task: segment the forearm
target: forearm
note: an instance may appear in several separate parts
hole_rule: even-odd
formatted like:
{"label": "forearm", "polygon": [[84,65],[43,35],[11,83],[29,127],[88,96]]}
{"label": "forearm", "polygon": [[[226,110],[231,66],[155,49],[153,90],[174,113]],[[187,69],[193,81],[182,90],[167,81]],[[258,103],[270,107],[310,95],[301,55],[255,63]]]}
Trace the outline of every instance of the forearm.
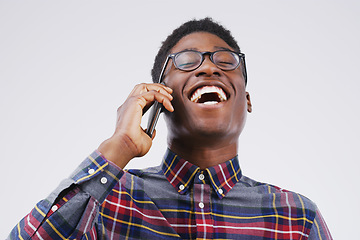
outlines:
{"label": "forearm", "polygon": [[59,239],[70,238],[74,239],[79,237],[90,231],[97,216],[99,207],[123,174],[122,170],[107,161],[97,152],[95,152],[87,158],[69,178],[64,180],[55,191],[50,194],[45,200],[39,202],[31,212],[23,219],[15,227],[9,236],[10,239],[42,239]]}

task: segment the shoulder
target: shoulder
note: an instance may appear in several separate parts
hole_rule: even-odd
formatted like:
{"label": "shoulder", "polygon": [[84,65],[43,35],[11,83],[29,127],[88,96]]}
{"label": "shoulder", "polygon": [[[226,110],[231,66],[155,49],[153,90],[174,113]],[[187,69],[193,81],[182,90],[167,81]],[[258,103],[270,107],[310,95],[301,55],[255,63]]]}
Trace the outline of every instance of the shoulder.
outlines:
{"label": "shoulder", "polygon": [[252,207],[261,209],[261,213],[269,217],[275,217],[276,223],[280,219],[285,219],[291,221],[291,226],[293,231],[297,230],[298,232],[302,232],[311,239],[332,239],[329,231],[323,218],[317,206],[313,201],[301,194],[269,183],[259,182],[245,176],[242,176],[237,187],[237,191],[234,191],[234,195],[237,194],[238,199]]}
{"label": "shoulder", "polygon": [[252,193],[256,194],[261,197],[264,201],[272,201],[274,205],[281,207],[295,207],[299,209],[303,209],[315,213],[317,209],[317,207],[315,203],[307,197],[295,191],[290,190],[271,184],[257,181],[250,178],[246,176],[242,176],[239,182],[241,183],[242,187],[248,188]]}

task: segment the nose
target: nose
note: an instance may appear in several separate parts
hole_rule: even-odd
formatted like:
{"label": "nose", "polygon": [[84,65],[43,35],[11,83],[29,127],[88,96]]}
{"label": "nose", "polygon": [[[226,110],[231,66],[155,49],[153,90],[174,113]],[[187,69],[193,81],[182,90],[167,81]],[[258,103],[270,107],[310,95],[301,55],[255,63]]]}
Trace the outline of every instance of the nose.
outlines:
{"label": "nose", "polygon": [[210,56],[208,55],[203,57],[205,58],[204,59],[201,65],[195,71],[195,76],[199,77],[200,76],[210,76],[214,75],[216,76],[220,76],[220,74],[221,70],[210,60]]}

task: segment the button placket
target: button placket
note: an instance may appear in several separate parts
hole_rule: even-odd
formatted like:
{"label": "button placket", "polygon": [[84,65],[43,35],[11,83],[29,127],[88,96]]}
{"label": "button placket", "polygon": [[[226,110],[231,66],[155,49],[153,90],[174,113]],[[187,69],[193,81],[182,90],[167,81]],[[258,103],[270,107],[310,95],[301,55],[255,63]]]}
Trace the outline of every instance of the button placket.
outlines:
{"label": "button placket", "polygon": [[214,230],[212,226],[213,226],[213,220],[210,213],[212,210],[210,209],[211,203],[211,187],[209,184],[197,183],[198,184],[194,184],[194,193],[195,211],[196,217],[197,233],[198,233],[197,238],[203,239],[212,239],[212,235]]}

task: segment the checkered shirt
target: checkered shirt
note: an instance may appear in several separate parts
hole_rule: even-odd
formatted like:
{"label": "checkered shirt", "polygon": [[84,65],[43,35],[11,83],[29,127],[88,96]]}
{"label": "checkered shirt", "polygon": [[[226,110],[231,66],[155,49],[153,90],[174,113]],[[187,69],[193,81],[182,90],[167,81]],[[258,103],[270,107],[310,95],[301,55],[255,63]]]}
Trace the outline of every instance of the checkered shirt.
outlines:
{"label": "checkered shirt", "polygon": [[304,196],[275,186],[255,181],[242,175],[237,157],[216,166],[203,170],[168,150],[161,165],[144,170],[130,170],[124,171],[108,161],[97,151],[93,152],[68,179],[64,180],[56,190],[36,205],[34,209],[15,226],[7,239],[169,239],[280,239],[333,239],[316,205]]}

